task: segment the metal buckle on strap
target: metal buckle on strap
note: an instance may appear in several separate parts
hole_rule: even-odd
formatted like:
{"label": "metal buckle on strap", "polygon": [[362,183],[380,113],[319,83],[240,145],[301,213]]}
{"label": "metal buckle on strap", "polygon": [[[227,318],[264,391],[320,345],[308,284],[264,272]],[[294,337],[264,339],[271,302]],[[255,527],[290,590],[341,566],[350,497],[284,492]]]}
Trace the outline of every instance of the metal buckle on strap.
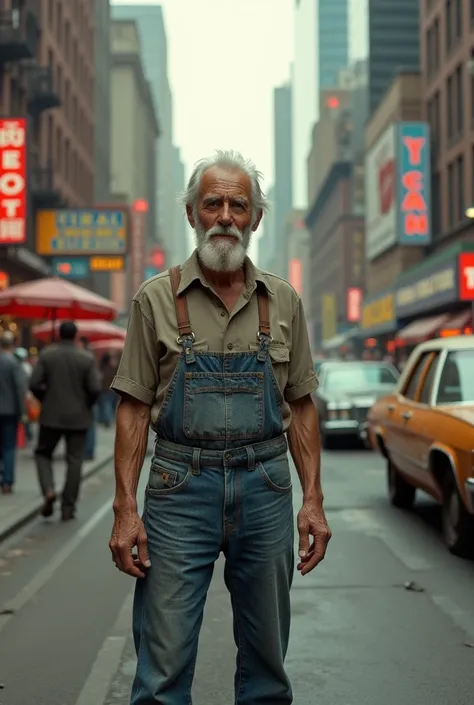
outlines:
{"label": "metal buckle on strap", "polygon": [[178,336],[176,340],[178,344],[183,345],[184,342],[189,339],[192,343],[193,342],[195,341],[195,335],[192,331],[190,334],[182,335]]}
{"label": "metal buckle on strap", "polygon": [[262,339],[266,339],[270,344],[273,340],[273,337],[270,335],[263,333],[260,331],[258,331],[257,334],[257,338],[260,342]]}

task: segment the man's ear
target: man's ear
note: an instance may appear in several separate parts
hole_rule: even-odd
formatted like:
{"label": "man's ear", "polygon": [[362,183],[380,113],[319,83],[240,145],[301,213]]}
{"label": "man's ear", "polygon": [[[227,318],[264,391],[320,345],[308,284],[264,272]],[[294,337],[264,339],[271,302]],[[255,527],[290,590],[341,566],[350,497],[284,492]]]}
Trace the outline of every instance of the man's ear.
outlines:
{"label": "man's ear", "polygon": [[257,214],[257,216],[252,227],[252,231],[255,232],[258,228],[262,219],[263,215],[263,210],[260,209]]}
{"label": "man's ear", "polygon": [[186,212],[188,221],[190,225],[193,229],[195,228],[195,224],[194,211],[192,206],[188,204],[186,206]]}

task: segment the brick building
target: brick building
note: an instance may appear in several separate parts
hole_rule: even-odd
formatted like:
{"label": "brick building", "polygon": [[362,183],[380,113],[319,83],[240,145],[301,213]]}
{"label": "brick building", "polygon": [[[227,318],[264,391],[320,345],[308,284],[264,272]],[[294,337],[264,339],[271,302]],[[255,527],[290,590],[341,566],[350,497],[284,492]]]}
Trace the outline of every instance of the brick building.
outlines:
{"label": "brick building", "polygon": [[34,225],[36,209],[43,208],[91,206],[94,200],[94,0],[0,0],[0,117],[23,117],[29,120],[26,145],[27,155],[28,222],[27,241],[16,248],[0,246],[0,269],[8,274],[11,284],[50,273],[46,260],[36,257]]}

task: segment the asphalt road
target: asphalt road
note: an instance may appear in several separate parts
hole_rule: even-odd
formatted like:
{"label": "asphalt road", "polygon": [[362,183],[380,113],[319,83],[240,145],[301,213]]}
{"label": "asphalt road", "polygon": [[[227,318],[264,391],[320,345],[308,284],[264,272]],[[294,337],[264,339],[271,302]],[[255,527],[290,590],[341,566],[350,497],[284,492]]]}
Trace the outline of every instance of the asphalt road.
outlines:
{"label": "asphalt road", "polygon": [[[297,705],[379,705],[382,698],[385,705],[466,705],[474,700],[474,564],[451,556],[440,541],[438,512],[430,501],[421,497],[413,514],[389,508],[386,498],[384,468],[381,458],[365,451],[344,450],[325,454],[323,468],[327,515],[334,535],[325,562],[310,576],[295,578],[293,594],[293,631],[288,663]],[[79,518],[71,524],[40,520],[0,547],[0,609],[13,611],[0,617],[0,705],[127,705],[134,668],[134,656],[130,638],[130,600],[133,582],[113,568],[107,546],[111,525],[112,470],[110,466],[85,484]],[[219,569],[213,584],[202,633],[194,693],[195,705],[229,705],[233,702],[232,681],[235,654],[232,640],[229,602]],[[295,510],[302,496],[295,491]]]}

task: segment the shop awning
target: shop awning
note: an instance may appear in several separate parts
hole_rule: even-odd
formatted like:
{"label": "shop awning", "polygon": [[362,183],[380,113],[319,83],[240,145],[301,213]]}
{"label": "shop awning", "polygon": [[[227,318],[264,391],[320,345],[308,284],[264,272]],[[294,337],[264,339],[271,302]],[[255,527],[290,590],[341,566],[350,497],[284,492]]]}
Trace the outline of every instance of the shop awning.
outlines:
{"label": "shop awning", "polygon": [[442,314],[438,315],[416,320],[397,333],[397,338],[408,344],[415,344],[436,336],[443,327],[449,318],[449,314]]}
{"label": "shop awning", "polygon": [[442,326],[443,330],[450,331],[458,331],[462,332],[466,327],[471,326],[472,322],[472,309],[467,309],[452,315]]}

